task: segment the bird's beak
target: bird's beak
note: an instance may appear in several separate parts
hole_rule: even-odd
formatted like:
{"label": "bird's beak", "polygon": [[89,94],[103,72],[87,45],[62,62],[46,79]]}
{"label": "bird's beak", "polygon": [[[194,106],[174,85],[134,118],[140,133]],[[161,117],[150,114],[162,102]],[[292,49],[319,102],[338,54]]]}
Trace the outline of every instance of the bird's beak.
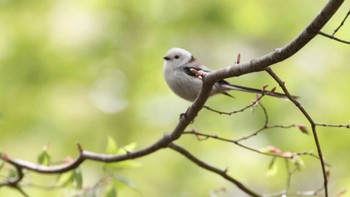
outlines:
{"label": "bird's beak", "polygon": [[162,58],[166,60],[167,60],[167,61],[171,59],[170,57],[166,56]]}

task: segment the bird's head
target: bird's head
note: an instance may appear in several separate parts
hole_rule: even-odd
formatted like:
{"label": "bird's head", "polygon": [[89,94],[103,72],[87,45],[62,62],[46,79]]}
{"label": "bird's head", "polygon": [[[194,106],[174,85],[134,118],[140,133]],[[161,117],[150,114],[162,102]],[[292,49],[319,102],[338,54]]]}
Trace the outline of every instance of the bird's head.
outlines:
{"label": "bird's head", "polygon": [[187,63],[194,59],[191,53],[184,49],[178,48],[173,48],[169,50],[164,57],[165,63],[166,64],[175,68],[178,67],[182,66]]}

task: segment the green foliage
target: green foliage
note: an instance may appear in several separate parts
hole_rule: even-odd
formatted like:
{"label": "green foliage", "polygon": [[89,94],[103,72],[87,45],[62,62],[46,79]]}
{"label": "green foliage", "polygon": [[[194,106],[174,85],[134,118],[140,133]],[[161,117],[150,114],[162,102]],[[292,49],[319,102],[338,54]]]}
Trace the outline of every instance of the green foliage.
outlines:
{"label": "green foliage", "polygon": [[[119,148],[117,145],[117,144],[113,138],[109,136],[107,141],[106,152],[108,154],[118,154],[118,155],[122,154],[126,154],[131,151],[133,151],[136,147],[136,143],[131,143],[125,146]],[[140,167],[141,165],[138,161],[132,160],[128,160],[126,161],[119,162],[113,163],[109,163],[103,164],[104,167],[102,168],[106,171],[112,171],[125,169],[132,168]]]}
{"label": "green foliage", "polygon": [[46,146],[45,145],[42,149],[41,153],[39,153],[38,159],[38,163],[42,165],[46,165],[46,166],[50,165],[51,161],[51,158],[48,152],[48,147]]}
{"label": "green foliage", "polygon": [[119,196],[117,194],[117,190],[115,185],[113,184],[109,184],[106,190],[105,197],[115,197]]}
{"label": "green foliage", "polygon": [[76,168],[76,169],[70,171],[62,174],[58,176],[58,178],[56,184],[59,186],[67,187],[71,187],[77,189],[82,189],[83,183],[83,178],[82,173],[80,168]]}
{"label": "green foliage", "polygon": [[8,177],[10,178],[14,178],[18,176],[18,174],[16,170],[16,169],[11,168],[11,169],[8,170]]}
{"label": "green foliage", "polygon": [[266,173],[267,176],[272,176],[276,175],[276,174],[278,171],[278,164],[276,164],[276,157],[273,157],[268,167],[268,169]]}
{"label": "green foliage", "polygon": [[[136,191],[138,191],[138,188],[136,184],[124,176],[120,175],[120,171],[124,169],[130,169],[135,168],[140,166],[140,163],[136,161],[132,160],[127,160],[129,161],[125,161],[116,163],[108,163],[103,165],[103,170],[107,173],[107,177],[111,177],[109,182],[105,188],[105,196],[108,197],[116,197],[118,193],[118,192],[123,185]],[[136,147],[136,143],[132,143],[125,146],[119,148],[116,142],[110,135],[107,140],[106,151],[107,154],[126,154],[129,152],[133,151]]]}
{"label": "green foliage", "polygon": [[114,197],[118,196],[118,192],[120,188],[126,187],[133,190],[139,194],[140,197],[141,195],[142,197],[141,193],[139,193],[139,187],[133,182],[127,178],[123,176],[117,175],[110,177],[112,178],[111,180],[106,187],[105,192],[105,197]]}
{"label": "green foliage", "polygon": [[0,164],[0,172],[2,170],[5,164],[5,162],[1,161]]}
{"label": "green foliage", "polygon": [[294,156],[291,160],[292,164],[293,163],[297,170],[301,171],[305,164],[304,163],[303,159],[299,156]]}
{"label": "green foliage", "polygon": [[116,154],[118,149],[118,148],[117,144],[113,138],[109,136],[107,142],[106,153],[109,154]]}

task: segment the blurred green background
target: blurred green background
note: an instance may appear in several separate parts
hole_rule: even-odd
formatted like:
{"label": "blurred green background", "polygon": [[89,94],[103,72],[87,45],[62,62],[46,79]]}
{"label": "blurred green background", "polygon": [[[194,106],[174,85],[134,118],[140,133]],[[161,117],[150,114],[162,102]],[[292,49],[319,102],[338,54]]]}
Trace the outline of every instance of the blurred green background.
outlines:
{"label": "blurred green background", "polygon": [[[174,128],[181,113],[191,104],[174,95],[164,82],[162,74],[163,55],[172,47],[182,47],[192,52],[202,63],[215,69],[230,65],[234,62],[237,53],[241,53],[244,63],[282,46],[298,35],[328,1],[278,0],[217,1],[201,0],[190,1],[182,0],[169,1],[155,0],[146,1],[98,0],[58,0],[47,1],[1,0],[0,8],[0,149],[9,156],[35,162],[44,145],[48,145],[53,161],[60,161],[68,156],[77,157],[76,143],[80,143],[85,149],[96,152],[104,152],[109,135],[121,146],[134,142],[141,148],[149,145]],[[293,57],[273,67],[292,93],[301,97],[300,101],[317,122],[336,123],[350,123],[348,101],[350,97],[349,61],[350,47],[318,36]],[[127,188],[118,188],[120,196],[209,196],[225,187],[225,192],[216,193],[217,196],[245,196],[236,187],[216,175],[201,169],[173,151],[165,149],[137,160],[142,166],[114,172],[138,184],[139,193]],[[230,174],[258,193],[271,193],[285,189],[286,177],[283,160],[278,160],[279,170],[275,176],[265,176],[271,158],[242,149],[234,145],[210,140],[198,142],[194,136],[183,136],[178,142],[200,158],[223,169],[227,167]],[[320,128],[319,132],[325,158],[332,165],[329,185],[331,196],[350,187],[349,129]],[[250,111],[232,116],[220,116],[204,109],[189,128],[233,139],[248,135],[261,127],[264,122],[263,112],[258,108],[255,112]],[[305,135],[296,129],[276,129],[266,131],[244,143],[257,149],[273,145],[285,151],[316,151],[312,136]],[[306,120],[290,102],[272,98],[264,98],[263,102],[268,111],[271,124],[307,124]],[[317,190],[323,183],[319,161],[305,156],[303,170],[292,177],[291,191]],[[234,92],[236,99],[223,96],[212,97],[208,102],[211,107],[226,111],[242,108],[251,102],[255,95]],[[277,85],[265,72],[229,79],[231,83],[259,88],[266,84],[271,88]],[[104,176],[99,163],[86,161],[81,167],[83,171],[84,187],[88,188]],[[30,186],[23,189],[31,196],[70,196],[76,193],[66,189],[46,189]],[[57,176],[29,173],[23,184],[54,185]],[[335,29],[346,14],[349,3],[347,1],[323,31],[330,33]],[[336,36],[350,40],[348,21]],[[0,188],[0,196],[19,196],[18,192],[8,188]]]}

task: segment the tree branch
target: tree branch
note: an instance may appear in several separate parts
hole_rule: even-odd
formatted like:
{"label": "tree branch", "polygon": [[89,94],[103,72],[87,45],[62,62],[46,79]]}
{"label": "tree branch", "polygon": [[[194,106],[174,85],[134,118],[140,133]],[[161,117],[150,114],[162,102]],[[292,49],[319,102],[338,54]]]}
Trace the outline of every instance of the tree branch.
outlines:
{"label": "tree branch", "polygon": [[317,150],[321,165],[323,176],[324,184],[325,196],[328,196],[328,174],[326,169],[326,165],[323,156],[320,143],[316,129],[316,124],[312,118],[309,114],[304,108],[296,99],[292,97],[285,85],[283,81],[276,75],[270,67],[269,66],[266,70],[275,80],[280,86],[286,95],[295,105],[302,113],[306,118],[309,122],[312,129],[312,131]]}
{"label": "tree branch", "polygon": [[334,31],[332,34],[332,36],[334,36],[344,24],[350,14],[350,10],[349,10],[339,25]]}
{"label": "tree branch", "polygon": [[227,169],[223,170],[217,168],[212,166],[197,158],[189,152],[183,148],[173,143],[172,143],[168,145],[171,149],[181,154],[191,161],[198,165],[199,166],[205,169],[221,176],[227,180],[234,184],[243,191],[252,196],[257,197],[262,196],[249,189],[240,182],[227,174]]}
{"label": "tree branch", "polygon": [[321,32],[317,33],[323,36],[337,41],[345,44],[350,44],[350,41],[343,40],[333,36],[334,35],[331,35],[324,33],[320,31]]}
{"label": "tree branch", "polygon": [[2,155],[1,158],[5,161],[15,166],[20,166],[31,171],[46,173],[61,173],[73,169],[78,166],[87,159],[96,161],[109,162],[115,162],[138,158],[154,152],[162,148],[167,147],[168,144],[178,139],[189,124],[194,120],[198,113],[203,107],[208,97],[212,87],[215,82],[222,79],[260,71],[271,65],[284,60],[290,57],[306,45],[310,40],[316,36],[319,31],[328,21],[345,0],[330,0],[323,9],[299,36],[285,46],[259,58],[255,59],[248,63],[241,64],[217,70],[206,75],[203,80],[203,87],[199,95],[192,105],[188,109],[185,114],[181,117],[179,122],[175,128],[171,133],[165,135],[153,144],[143,149],[142,149],[122,155],[109,155],[90,152],[82,149],[78,158],[73,163],[56,166],[42,166],[37,164],[15,159]]}
{"label": "tree branch", "polygon": [[248,63],[239,64],[220,69],[214,72],[209,73],[204,79],[204,87],[202,92],[199,97],[203,97],[203,99],[208,95],[212,85],[217,81],[221,80],[225,78],[234,77],[249,73],[261,71],[270,66],[279,62],[283,61],[296,53],[300,50],[315,37],[318,33],[334,14],[344,1],[345,0],[330,0],[327,4],[309,25],[292,41],[287,44],[281,48],[276,49],[275,51],[258,58],[252,60]]}
{"label": "tree branch", "polygon": [[[225,78],[233,77],[254,72],[262,71],[267,67],[282,61],[290,57],[304,47],[308,42],[314,38],[342,4],[345,0],[330,0],[312,22],[307,26],[305,30],[292,41],[283,47],[261,57],[254,59],[247,63],[240,64],[223,68],[208,74],[203,79],[203,86],[201,92],[192,105],[188,108],[186,112],[180,119],[176,127],[169,133],[160,138],[159,140],[149,146],[139,150],[120,155],[114,155],[100,154],[87,151],[79,147],[80,154],[73,162],[61,165],[53,166],[45,166],[9,157],[2,154],[1,159],[10,164],[16,167],[19,173],[19,177],[18,181],[22,180],[20,173],[24,169],[36,172],[49,174],[66,172],[75,168],[82,164],[85,160],[89,160],[105,162],[115,162],[138,158],[152,153],[168,146],[184,155],[188,158],[193,158],[185,151],[177,146],[172,144],[172,142],[178,139],[183,133],[186,128],[195,118],[203,107],[215,82]],[[214,172],[222,175],[223,177],[232,182],[236,182],[236,186],[241,184],[222,171],[214,168],[206,166]],[[247,189],[243,190],[254,196],[260,196]],[[321,154],[322,167],[324,168],[324,162]],[[325,195],[328,196],[327,187],[325,187]],[[325,185],[327,185],[327,179],[325,176]],[[316,134],[315,128],[313,127],[314,134]],[[7,183],[1,185],[12,185]],[[242,184],[241,189],[245,188]]]}

